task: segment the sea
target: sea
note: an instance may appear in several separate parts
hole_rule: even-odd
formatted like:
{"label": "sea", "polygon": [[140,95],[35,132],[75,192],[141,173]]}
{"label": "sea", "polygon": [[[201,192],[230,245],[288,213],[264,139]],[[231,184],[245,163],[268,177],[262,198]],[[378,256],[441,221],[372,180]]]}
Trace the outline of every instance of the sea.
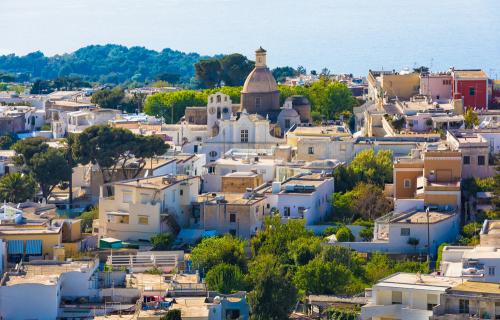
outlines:
{"label": "sea", "polygon": [[3,30],[0,45],[0,54],[14,53],[21,54],[39,50],[49,55],[70,52],[86,45],[112,43],[134,46],[143,46],[157,50],[168,48],[207,55],[238,52],[253,58],[253,51],[260,46],[268,50],[268,66],[303,66],[308,70],[327,68],[334,73],[351,73],[362,76],[370,70],[396,70],[424,65],[436,71],[445,70],[452,66],[456,68],[482,68],[493,78],[500,77],[500,0],[251,0],[42,0],[0,0],[0,30]]}

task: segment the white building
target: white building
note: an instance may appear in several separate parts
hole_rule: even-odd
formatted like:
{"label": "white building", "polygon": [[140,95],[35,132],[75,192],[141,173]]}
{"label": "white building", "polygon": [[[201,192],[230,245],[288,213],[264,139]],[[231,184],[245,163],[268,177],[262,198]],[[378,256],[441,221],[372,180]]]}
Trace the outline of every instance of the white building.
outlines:
{"label": "white building", "polygon": [[85,261],[63,262],[53,261],[33,262],[26,265],[18,265],[16,271],[3,278],[0,284],[0,318],[5,319],[20,320],[31,319],[50,320],[58,318],[61,300],[75,300],[79,298],[93,299],[99,296],[97,272],[99,264],[98,260],[87,260]]}
{"label": "white building", "polygon": [[441,302],[441,298],[448,288],[454,287],[462,282],[461,279],[406,273],[396,273],[377,282],[372,288],[370,302],[361,308],[361,319],[366,320],[400,319],[409,320],[418,320],[429,319],[433,314],[433,309],[437,307]]}
{"label": "white building", "polygon": [[421,209],[413,209],[409,211],[401,213],[390,213],[375,220],[373,240],[370,242],[340,242],[336,244],[348,247],[361,252],[368,252],[403,253],[407,254],[422,253],[427,253],[427,244],[430,243],[430,252],[433,257],[436,253],[440,243],[454,241],[459,233],[460,221],[460,215],[455,211],[441,211],[429,210],[429,213]]}
{"label": "white building", "polygon": [[256,114],[249,114],[244,110],[238,115],[234,115],[229,119],[220,119],[218,122],[217,134],[206,139],[203,144],[202,152],[206,154],[208,162],[217,160],[230,149],[238,148],[243,149],[267,149],[277,145],[285,143],[284,139],[275,137],[271,133],[271,126],[270,121]]}
{"label": "white building", "polygon": [[252,158],[248,157],[240,158],[232,157],[234,158],[220,158],[211,163],[207,164],[208,173],[203,178],[203,188],[204,192],[216,192],[221,191],[221,183],[222,177],[230,173],[239,172],[254,172],[263,175],[263,182],[272,182],[275,178],[276,161],[272,159],[261,158],[257,156]]}
{"label": "white building", "polygon": [[480,232],[480,244],[474,247],[470,246],[447,246],[443,248],[441,264],[441,274],[448,276],[468,278],[472,281],[489,282],[500,282],[500,221],[496,220],[485,220]]}
{"label": "white building", "polygon": [[334,192],[334,179],[331,177],[326,177],[321,174],[313,174],[308,173],[295,176],[286,180],[282,183],[278,182],[273,182],[271,187],[268,187],[264,190],[258,190],[258,192],[264,192],[271,206],[277,209],[283,219],[305,219],[306,225],[310,225],[324,220],[332,211],[331,196]]}
{"label": "white building", "polygon": [[[166,175],[121,181],[102,188],[102,194],[99,200],[99,219],[93,227],[98,229],[99,237],[111,237],[123,240],[145,240],[149,241],[152,236],[162,232],[172,232],[179,228],[188,226],[192,220],[192,202],[195,201],[200,189],[200,177]],[[113,194],[105,194],[110,188]]]}
{"label": "white building", "polygon": [[70,133],[79,133],[91,126],[96,125],[107,124],[111,120],[115,119],[121,112],[120,110],[110,109],[97,108],[95,109],[81,110],[67,113],[67,117],[66,131]]}

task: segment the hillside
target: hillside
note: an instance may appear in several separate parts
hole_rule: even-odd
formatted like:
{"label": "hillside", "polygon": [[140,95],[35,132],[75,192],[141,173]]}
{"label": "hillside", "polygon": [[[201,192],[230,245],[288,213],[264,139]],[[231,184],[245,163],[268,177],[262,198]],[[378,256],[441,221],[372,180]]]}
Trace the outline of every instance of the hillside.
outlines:
{"label": "hillside", "polygon": [[196,53],[186,53],[166,48],[159,52],[141,47],[127,47],[119,45],[107,44],[109,45],[93,45],[84,47],[72,53],[47,57],[41,52],[34,52],[21,57],[13,54],[0,56],[0,72],[16,74],[19,81],[28,81],[38,79],[52,79],[62,76],[74,76],[86,81],[115,84],[123,83],[131,81],[144,82],[161,78],[170,82],[189,83],[194,74],[194,64],[204,57]]}

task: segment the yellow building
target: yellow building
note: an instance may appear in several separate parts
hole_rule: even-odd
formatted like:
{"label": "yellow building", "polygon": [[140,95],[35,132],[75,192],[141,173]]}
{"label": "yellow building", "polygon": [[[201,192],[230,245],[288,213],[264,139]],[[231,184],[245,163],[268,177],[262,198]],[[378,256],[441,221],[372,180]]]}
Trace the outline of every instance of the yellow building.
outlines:
{"label": "yellow building", "polygon": [[80,251],[82,247],[81,220],[64,219],[42,218],[31,213],[16,209],[5,204],[2,208],[3,212],[0,216],[0,239],[4,240],[7,244],[7,257],[9,262],[16,262],[22,259],[27,260],[35,258],[38,259],[53,259],[57,254],[68,255]]}
{"label": "yellow building", "polygon": [[262,195],[250,192],[244,193],[209,193],[198,196],[198,204],[200,211],[200,224],[203,230],[214,230],[219,234],[229,233],[236,236],[248,239],[255,234],[257,230],[261,229],[264,218],[264,216],[270,214],[270,205],[268,205],[268,199]]}
{"label": "yellow building", "polygon": [[454,151],[444,144],[428,144],[423,146],[423,150],[414,150],[413,155],[409,157],[405,157],[397,158],[394,164],[393,179],[393,192],[397,207],[397,200],[414,199],[419,199],[423,200],[425,206],[448,206],[457,208],[461,208],[461,200],[460,185],[462,165],[462,157],[460,151]]}
{"label": "yellow building", "polygon": [[264,175],[249,171],[251,172],[237,172],[229,173],[221,177],[222,182],[221,186],[221,192],[236,193],[241,193],[245,192],[248,187],[254,189],[263,184],[263,176]]}

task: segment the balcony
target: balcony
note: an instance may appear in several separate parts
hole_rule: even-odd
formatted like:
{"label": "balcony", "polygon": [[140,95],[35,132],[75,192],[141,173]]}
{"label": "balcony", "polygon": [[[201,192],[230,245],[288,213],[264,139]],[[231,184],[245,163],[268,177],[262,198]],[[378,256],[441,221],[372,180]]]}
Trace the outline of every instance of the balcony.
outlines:
{"label": "balcony", "polygon": [[385,305],[381,305],[369,304],[362,307],[361,314],[361,319],[368,319],[376,317],[386,317],[400,319],[429,319],[429,317],[433,315],[432,311],[411,308],[410,306],[399,304]]}

